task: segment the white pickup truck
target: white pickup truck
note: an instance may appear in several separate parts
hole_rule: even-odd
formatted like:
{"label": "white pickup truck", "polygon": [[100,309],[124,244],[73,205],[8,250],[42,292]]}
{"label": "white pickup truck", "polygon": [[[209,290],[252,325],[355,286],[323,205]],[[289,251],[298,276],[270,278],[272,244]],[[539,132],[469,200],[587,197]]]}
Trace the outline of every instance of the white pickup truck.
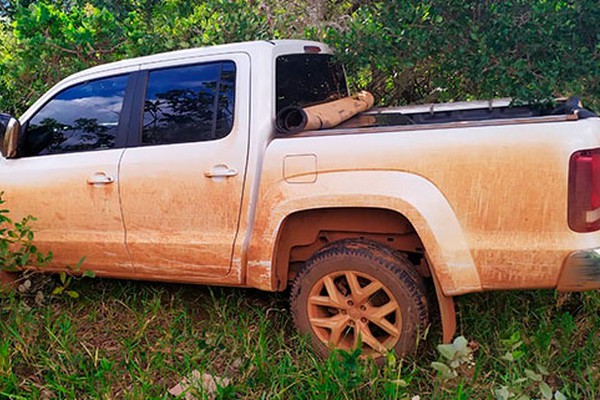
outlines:
{"label": "white pickup truck", "polygon": [[0,185],[13,216],[34,215],[37,245],[55,254],[48,271],[58,271],[86,256],[85,267],[99,276],[254,288],[280,292],[291,286],[291,307],[297,327],[311,336],[322,354],[332,347],[348,349],[361,343],[363,355],[377,357],[390,349],[402,353],[413,350],[417,334],[430,322],[425,286],[435,287],[445,340],[451,340],[455,330],[454,296],[483,290],[553,288],[568,291],[600,288],[600,118],[569,101],[554,109],[510,105],[508,101],[474,102],[369,110],[333,128],[291,133],[278,132],[276,121],[279,111],[329,103],[349,96],[344,73],[324,44],[306,41],[261,41],[179,51],[132,59],[95,67],[66,78],[41,97],[19,120],[5,116],[1,132]]}

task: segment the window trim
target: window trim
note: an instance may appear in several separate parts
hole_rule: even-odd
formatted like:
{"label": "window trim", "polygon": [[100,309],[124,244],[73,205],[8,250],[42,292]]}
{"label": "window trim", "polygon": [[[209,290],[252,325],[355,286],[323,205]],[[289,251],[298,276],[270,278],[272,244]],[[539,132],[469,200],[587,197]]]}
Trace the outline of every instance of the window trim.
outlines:
{"label": "window trim", "polygon": [[[98,151],[103,151],[119,149],[126,147],[126,128],[129,122],[128,119],[131,113],[128,111],[131,107],[130,103],[134,94],[133,79],[134,72],[122,72],[112,75],[108,75],[96,77],[75,82],[62,88],[54,93],[32,112],[30,116],[21,127],[18,140],[16,160],[22,158],[27,159],[36,157],[55,156],[73,154],[90,153]],[[29,125],[32,119],[59,95],[78,86],[97,81],[115,78],[115,77],[127,76],[127,83],[125,87],[125,92],[116,131],[115,146],[110,148],[100,148],[92,150],[46,154],[42,154],[23,156],[23,144],[28,132]]]}
{"label": "window trim", "polygon": [[[135,95],[132,102],[132,109],[127,140],[127,148],[142,147],[151,147],[206,143],[210,143],[225,139],[233,133],[235,124],[236,114],[236,108],[238,105],[238,92],[239,66],[237,61],[232,58],[217,58],[210,60],[168,65],[145,69],[132,73],[137,77],[135,91]],[[220,88],[221,84],[223,69],[223,63],[227,62],[233,63],[235,70],[234,95],[234,100],[232,126],[231,130],[224,136],[218,139],[184,142],[155,144],[142,142],[144,107],[148,86],[150,73],[157,71],[206,65],[211,64],[219,64],[220,68],[219,79],[217,87]],[[215,132],[217,123],[216,113],[218,105],[218,91],[215,100],[213,124],[212,131]]]}
{"label": "window trim", "polygon": [[149,74],[149,70],[143,70],[134,73],[134,82],[133,98],[131,104],[130,118],[128,123],[128,127],[126,145],[127,148],[139,147],[144,146],[141,142],[141,137],[143,125],[144,106],[147,87]]}

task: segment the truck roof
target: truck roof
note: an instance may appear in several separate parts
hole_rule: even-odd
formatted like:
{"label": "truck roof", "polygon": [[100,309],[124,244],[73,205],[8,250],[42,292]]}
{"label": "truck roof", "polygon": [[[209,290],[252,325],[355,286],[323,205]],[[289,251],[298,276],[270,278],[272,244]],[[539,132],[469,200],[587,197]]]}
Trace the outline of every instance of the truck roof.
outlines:
{"label": "truck roof", "polygon": [[318,42],[306,40],[262,40],[260,41],[251,41],[193,48],[159,53],[151,55],[125,59],[118,61],[100,65],[86,69],[69,76],[65,80],[72,80],[78,79],[84,76],[117,69],[125,68],[141,64],[148,64],[163,61],[222,54],[244,52],[248,53],[272,51],[276,48],[287,48],[291,51],[304,52],[304,46],[318,46],[324,53],[330,53],[331,51],[325,44]]}

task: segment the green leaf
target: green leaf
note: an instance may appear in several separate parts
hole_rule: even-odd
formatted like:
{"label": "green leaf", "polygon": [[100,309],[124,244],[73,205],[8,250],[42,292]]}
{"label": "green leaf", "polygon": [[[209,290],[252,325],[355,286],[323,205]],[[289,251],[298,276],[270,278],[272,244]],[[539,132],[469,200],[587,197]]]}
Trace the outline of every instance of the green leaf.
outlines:
{"label": "green leaf", "polygon": [[452,360],[456,354],[457,350],[453,344],[441,344],[436,347],[441,355],[448,360]]}
{"label": "green leaf", "polygon": [[561,392],[557,390],[554,394],[554,399],[557,400],[567,400],[567,397],[561,393]]}
{"label": "green leaf", "polygon": [[71,290],[67,290],[65,293],[70,297],[76,299],[80,297],[78,292]]}
{"label": "green leaf", "polygon": [[20,259],[18,263],[20,267],[24,267],[28,264],[29,258],[29,254],[24,254]]}
{"label": "green leaf", "polygon": [[511,393],[509,391],[507,386],[504,386],[499,389],[495,389],[494,392],[496,400],[508,400],[511,395]]}
{"label": "green leaf", "polygon": [[61,272],[59,275],[60,280],[63,285],[66,283],[67,276],[65,272]]}
{"label": "green leaf", "polygon": [[86,259],[85,255],[84,257],[81,257],[78,261],[75,267],[75,271],[79,272],[78,271],[80,270],[81,266],[85,260]]}
{"label": "green leaf", "polygon": [[528,378],[536,382],[541,382],[542,380],[542,375],[538,374],[531,370],[527,369],[525,369],[525,373]]}
{"label": "green leaf", "polygon": [[539,364],[536,364],[536,367],[540,374],[545,375],[549,375],[549,373],[547,369],[543,366]]}
{"label": "green leaf", "polygon": [[439,362],[431,362],[431,367],[440,373],[440,377],[443,379],[451,379],[456,377],[457,376],[456,372],[450,369],[446,364]]}
{"label": "green leaf", "polygon": [[59,295],[63,293],[65,289],[64,287],[60,286],[55,288],[54,289],[51,294],[54,295]]}
{"label": "green leaf", "polygon": [[519,342],[514,343],[511,348],[513,350],[515,350],[522,346],[523,342],[521,341],[517,341]]}
{"label": "green leaf", "polygon": [[470,349],[468,347],[468,342],[464,336],[459,336],[453,341],[453,345],[457,352],[461,353],[461,354],[465,355],[470,353]]}
{"label": "green leaf", "polygon": [[90,270],[85,270],[82,275],[82,277],[87,278],[95,278],[96,276],[95,272]]}
{"label": "green leaf", "polygon": [[543,381],[539,383],[539,389],[542,396],[545,400],[551,400],[553,396],[551,387],[545,382]]}

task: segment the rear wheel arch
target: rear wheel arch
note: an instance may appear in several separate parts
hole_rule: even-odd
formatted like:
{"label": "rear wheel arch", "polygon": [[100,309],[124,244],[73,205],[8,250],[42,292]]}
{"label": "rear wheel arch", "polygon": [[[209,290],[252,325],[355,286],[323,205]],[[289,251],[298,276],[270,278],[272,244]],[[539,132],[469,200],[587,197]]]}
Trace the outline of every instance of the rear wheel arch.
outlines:
{"label": "rear wheel arch", "polygon": [[382,248],[391,251],[402,252],[413,268],[412,272],[416,273],[421,277],[433,277],[433,287],[440,313],[444,341],[449,342],[454,336],[456,329],[456,320],[454,298],[444,294],[441,285],[434,272],[433,267],[424,247],[413,225],[407,217],[394,210],[379,208],[343,207],[345,208],[325,208],[306,210],[291,214],[283,222],[278,232],[272,265],[278,290],[284,290],[311,257],[318,252],[343,240],[369,240],[380,244]]}
{"label": "rear wheel arch", "polygon": [[302,264],[318,251],[331,243],[342,239],[355,238],[369,239],[383,244],[388,247],[411,254],[413,263],[417,260],[419,272],[426,277],[430,274],[424,261],[421,265],[418,260],[422,259],[424,252],[423,244],[410,221],[403,215],[396,211],[382,208],[363,207],[344,207],[342,208],[324,208],[305,210],[294,213],[286,217],[278,231],[273,258],[273,272],[275,276],[277,290],[284,290],[294,278],[298,268],[296,264]]}

